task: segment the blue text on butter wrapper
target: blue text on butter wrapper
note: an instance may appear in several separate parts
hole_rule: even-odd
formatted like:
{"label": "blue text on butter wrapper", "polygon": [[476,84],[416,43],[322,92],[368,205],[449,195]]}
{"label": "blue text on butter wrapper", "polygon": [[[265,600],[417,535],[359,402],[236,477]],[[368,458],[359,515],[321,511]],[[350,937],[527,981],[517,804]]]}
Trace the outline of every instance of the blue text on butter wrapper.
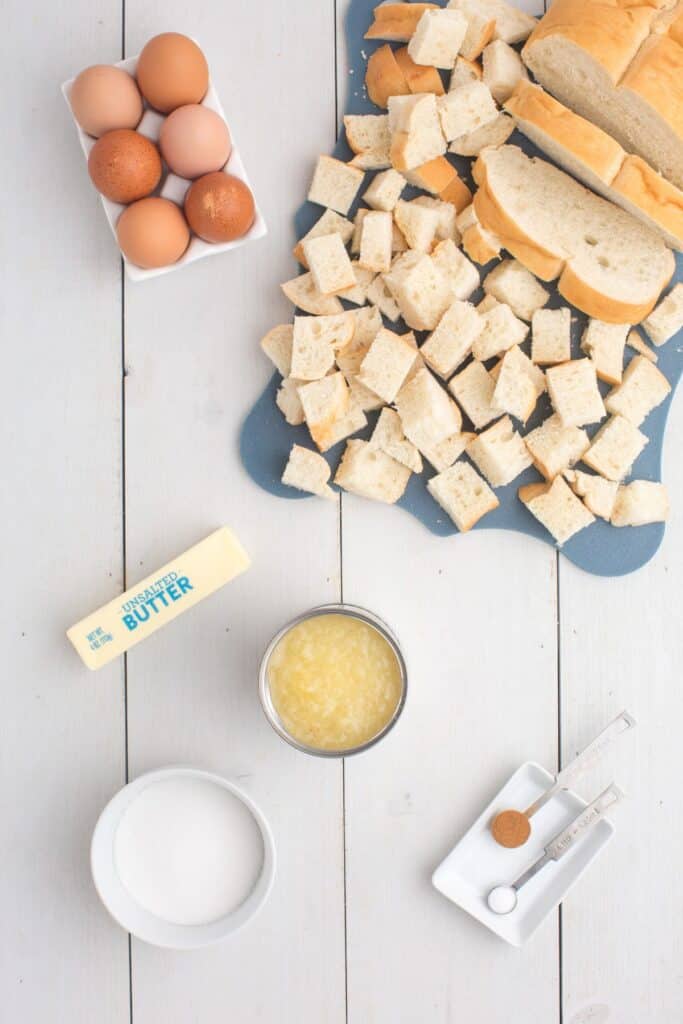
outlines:
{"label": "blue text on butter wrapper", "polygon": [[186,594],[194,589],[189,577],[185,576],[178,577],[176,573],[170,573],[123,605],[123,612],[122,621],[129,631],[133,631],[152,617],[179,600]]}

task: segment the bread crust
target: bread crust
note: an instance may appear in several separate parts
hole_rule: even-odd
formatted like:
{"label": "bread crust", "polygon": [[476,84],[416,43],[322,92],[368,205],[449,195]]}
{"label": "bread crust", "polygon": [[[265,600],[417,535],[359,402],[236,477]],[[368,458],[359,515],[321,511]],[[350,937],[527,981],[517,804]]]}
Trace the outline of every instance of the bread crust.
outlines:
{"label": "bread crust", "polygon": [[383,39],[394,41],[408,42],[412,37],[422,16],[426,10],[439,9],[437,5],[432,3],[388,3],[380,5],[374,9],[374,21],[366,33],[364,38],[369,40],[376,39]]}
{"label": "bread crust", "polygon": [[374,52],[370,57],[368,61],[365,79],[369,97],[374,104],[383,109],[387,109],[389,96],[410,95],[410,88],[397,62],[393,51],[387,43]]}
{"label": "bread crust", "polygon": [[424,66],[416,64],[409,55],[407,47],[403,47],[395,51],[394,56],[396,62],[407,83],[411,93],[416,94],[429,92],[439,96],[444,95],[445,91],[441,77],[438,71],[435,67]]}

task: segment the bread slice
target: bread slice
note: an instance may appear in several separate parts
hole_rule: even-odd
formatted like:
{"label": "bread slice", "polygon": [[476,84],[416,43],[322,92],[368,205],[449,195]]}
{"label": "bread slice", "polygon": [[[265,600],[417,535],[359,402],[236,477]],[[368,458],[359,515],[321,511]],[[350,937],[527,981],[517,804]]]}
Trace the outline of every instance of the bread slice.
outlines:
{"label": "bread slice", "polygon": [[427,369],[420,369],[399,391],[395,403],[405,436],[423,453],[437,446],[447,439],[461,432],[462,420],[459,409]]}
{"label": "bread slice", "polygon": [[420,3],[404,2],[402,3],[383,3],[374,8],[374,21],[365,34],[366,39],[384,39],[395,42],[408,42],[412,37],[424,12],[438,9],[436,4],[430,3]]}
{"label": "bread slice", "polygon": [[472,303],[456,300],[443,315],[437,327],[420,349],[421,355],[429,367],[443,379],[448,379],[468,356],[471,352],[473,343],[481,330],[481,318]]}
{"label": "bread slice", "polygon": [[656,3],[631,6],[626,3],[600,3],[595,0],[555,0],[524,47],[523,58],[539,82],[563,103],[610,134],[627,150],[640,156],[679,187],[683,187],[683,13],[679,4],[660,16],[657,7],[670,5]]}
{"label": "bread slice", "polygon": [[558,309],[539,309],[534,312],[532,319],[532,338],[531,357],[533,362],[539,365],[551,365],[569,361],[571,357],[571,312],[569,308],[563,307]]}
{"label": "bread slice", "polygon": [[579,470],[566,470],[563,475],[576,495],[582,499],[585,505],[593,515],[609,521],[615,504],[619,484],[605,479],[601,476],[588,474]]}
{"label": "bread slice", "polygon": [[279,325],[271,329],[261,340],[261,348],[275,366],[283,378],[289,377],[291,370],[293,331],[293,325]]}
{"label": "bread slice", "polygon": [[482,66],[475,60],[466,58],[460,55],[457,59],[449,80],[449,91],[453,91],[460,86],[476,80],[481,80],[483,76]]}
{"label": "bread slice", "polygon": [[662,237],[667,245],[680,250],[683,246],[683,193],[654,170],[639,157],[627,154],[613,138],[595,125],[571,111],[538,86],[522,80],[505,103],[506,110],[515,117],[519,129],[553,160],[591,188],[620,206]]}
{"label": "bread slice", "polygon": [[307,240],[303,244],[305,257],[316,287],[322,295],[338,295],[347,289],[355,287],[356,281],[350,259],[340,234],[331,234]]}
{"label": "bread slice", "polygon": [[475,359],[483,362],[500,355],[512,347],[523,343],[529,332],[527,324],[517,318],[507,304],[497,301],[495,306],[481,315],[482,327],[481,331],[473,346],[473,352]]}
{"label": "bread slice", "polygon": [[476,216],[473,204],[471,203],[459,213],[456,220],[456,224],[461,234],[462,247],[470,259],[481,265],[485,265],[499,256],[501,249],[500,241],[490,232],[483,229]]}
{"label": "bread slice", "polygon": [[504,144],[515,129],[515,120],[508,115],[499,112],[495,118],[479,128],[467,133],[452,141],[449,147],[449,151],[461,156],[472,157],[478,156],[483,149],[490,147],[498,147]]}
{"label": "bread slice", "polygon": [[360,382],[388,403],[393,402],[406,379],[415,359],[415,350],[400,336],[382,327],[373,341],[368,353],[362,362],[358,378]]}
{"label": "bread slice", "polygon": [[395,51],[395,59],[408,84],[410,92],[414,94],[433,93],[438,96],[443,95],[445,91],[441,77],[437,69],[432,66],[425,66],[417,64],[411,57],[406,46]]}
{"label": "bread slice", "polygon": [[365,81],[369,99],[382,109],[386,109],[391,96],[409,95],[411,91],[403,73],[400,68],[391,47],[387,44],[381,47],[371,54],[368,60]]}
{"label": "bread slice", "polygon": [[422,454],[439,474],[452,466],[465,451],[469,443],[477,436],[473,432],[461,432],[455,434],[436,445],[423,449]]}
{"label": "bread slice", "polygon": [[580,348],[591,360],[595,367],[598,378],[606,383],[617,384],[621,381],[623,373],[624,352],[629,325],[617,324],[610,324],[594,319],[590,319],[582,337]]}
{"label": "bread slice", "polygon": [[499,365],[492,402],[494,406],[511,415],[525,424],[536,407],[538,399],[545,389],[545,376],[522,351],[516,344],[506,352]]}
{"label": "bread slice", "polygon": [[547,304],[549,293],[527,269],[518,260],[508,259],[503,261],[488,274],[483,283],[484,291],[510,307],[517,318],[531,322],[535,312]]}
{"label": "bread slice", "polygon": [[292,426],[302,425],[305,421],[304,413],[298,390],[305,382],[287,376],[282,382],[276,394],[275,400],[287,423]]}
{"label": "bread slice", "polygon": [[434,330],[442,316],[454,298],[452,284],[433,259],[429,256],[409,251],[396,259],[390,272],[383,276],[383,280],[394,298],[407,325],[414,330]]}
{"label": "bread slice", "polygon": [[631,330],[627,337],[626,345],[651,362],[658,363],[658,357],[656,353],[644,340],[636,330]]}
{"label": "bread slice", "polygon": [[611,517],[611,524],[618,527],[633,526],[641,526],[658,522],[664,522],[668,519],[670,511],[670,505],[667,491],[664,484],[641,480],[619,487]]}
{"label": "bread slice", "polygon": [[310,239],[336,233],[340,235],[345,245],[349,242],[353,234],[354,227],[351,221],[332,210],[327,209],[311,229],[297,244],[293,250],[293,255],[298,262],[308,269],[304,249],[304,242]]}
{"label": "bread slice", "polygon": [[481,81],[477,80],[461,86],[442,97],[437,101],[442,130],[446,140],[450,142],[483,127],[498,118],[498,109],[488,87]]}
{"label": "bread slice", "polygon": [[446,152],[447,146],[441,127],[436,96],[430,93],[407,97],[402,96],[389,98],[389,113],[392,130],[391,159],[393,167],[402,172],[411,171],[437,158]]}
{"label": "bread slice", "polygon": [[467,301],[480,285],[479,273],[474,265],[456,245],[452,239],[445,239],[437,244],[433,251],[432,256],[433,263],[443,276],[447,283],[451,300]]}
{"label": "bread slice", "polygon": [[410,469],[367,441],[353,440],[348,442],[335,478],[335,483],[348,492],[370,499],[394,505],[403,495],[411,475]]}
{"label": "bread slice", "polygon": [[547,480],[551,480],[579,461],[591,444],[586,432],[580,428],[563,426],[559,417],[555,414],[547,419],[537,428],[528,434],[524,439],[535,466]]}
{"label": "bread slice", "polygon": [[623,381],[608,394],[605,400],[605,406],[610,413],[621,415],[636,427],[641,425],[650,412],[664,401],[671,392],[671,386],[663,373],[648,358],[637,355],[630,362],[623,376]]}
{"label": "bread slice", "polygon": [[426,484],[431,495],[450,517],[460,532],[467,532],[485,515],[499,507],[499,502],[495,494],[471,465],[463,461],[458,461],[452,467],[433,477]]}
{"label": "bread slice", "polygon": [[405,238],[409,248],[417,252],[430,253],[437,235],[440,223],[440,217],[437,211],[414,202],[399,200],[394,210],[394,219],[399,229]]}
{"label": "bread slice", "polygon": [[474,199],[475,210],[482,225],[500,237],[508,251],[542,280],[551,280],[560,274],[559,291],[570,302],[589,315],[613,323],[638,322],[651,310],[674,269],[674,257],[660,239],[628,214],[590,192],[567,175],[543,160],[527,157],[518,147],[506,145],[496,148],[486,148],[475,163],[474,176],[480,187]]}
{"label": "bread slice", "polygon": [[465,369],[452,378],[448,386],[451,392],[472,423],[476,430],[480,430],[502,415],[502,410],[496,407],[493,402],[493,397],[495,389],[495,382],[482,363],[475,359],[467,365]]}
{"label": "bread slice", "polygon": [[579,531],[595,522],[595,518],[576,495],[572,491],[562,477],[558,476],[550,483],[529,484],[520,488],[518,492],[519,498],[532,514],[552,535],[560,547]]}
{"label": "bread slice", "polygon": [[643,327],[654,344],[659,347],[668,341],[683,328],[683,283],[677,283],[647,318],[643,320]]}
{"label": "bread slice", "polygon": [[343,307],[339,299],[335,296],[323,295],[318,289],[311,273],[308,272],[280,285],[282,290],[292,304],[303,311],[313,315],[333,315],[343,313]]}
{"label": "bread slice", "polygon": [[495,488],[508,485],[533,463],[522,438],[514,429],[509,416],[505,416],[473,439],[467,447],[467,453],[491,486]]}
{"label": "bread slice", "polygon": [[394,169],[389,169],[375,176],[371,184],[363,195],[363,200],[373,209],[378,211],[389,212],[393,211],[406,185],[406,179]]}
{"label": "bread slice", "polygon": [[547,383],[552,405],[565,427],[582,426],[600,422],[606,415],[604,404],[598,387],[595,367],[590,359],[580,359],[550,367],[546,372]]}
{"label": "bread slice", "polygon": [[[495,21],[493,39],[500,39],[511,44],[522,42],[527,38],[537,25],[537,20],[504,0],[477,0],[477,8],[480,13],[487,16]],[[457,9],[466,13],[473,0],[449,0],[448,9]]]}
{"label": "bread slice", "polygon": [[318,160],[312,183],[308,195],[309,201],[333,210],[345,216],[347,215],[364,180],[364,172],[330,156],[321,155]]}
{"label": "bread slice", "polygon": [[415,473],[421,473],[423,468],[422,459],[418,450],[405,436],[398,413],[392,409],[385,407],[381,412],[370,440],[370,447],[381,449],[386,454],[408,468]]}
{"label": "bread slice", "polygon": [[329,465],[321,455],[299,445],[293,444],[284,472],[281,479],[284,484],[304,492],[333,500],[337,499],[335,493],[328,484],[331,473]]}
{"label": "bread slice", "polygon": [[334,442],[334,424],[345,416],[349,408],[350,395],[347,383],[342,373],[338,372],[298,387],[298,394],[303,408],[305,420],[312,438],[322,453],[328,450]]}
{"label": "bread slice", "polygon": [[621,481],[629,474],[635,461],[649,442],[648,438],[626,419],[619,415],[612,415],[593,438],[590,447],[582,458],[583,462],[602,476],[613,481]]}
{"label": "bread slice", "polygon": [[484,50],[482,58],[483,72],[483,79],[497,103],[502,104],[511,96],[519,82],[528,79],[528,74],[518,53],[508,44],[502,40],[493,40]]}
{"label": "bread slice", "polygon": [[459,11],[437,10],[427,10],[422,15],[415,31],[408,45],[408,54],[415,63],[452,71],[466,34],[468,26],[465,18]]}
{"label": "bread slice", "polygon": [[392,260],[393,223],[391,213],[373,210],[369,212],[363,221],[361,237],[359,263],[362,268],[379,273],[390,270]]}
{"label": "bread slice", "polygon": [[354,329],[354,322],[348,314],[344,313],[339,315],[317,317],[313,316],[295,317],[294,322],[290,374],[302,381],[313,381],[325,377],[334,366],[336,352],[345,348],[352,340]]}

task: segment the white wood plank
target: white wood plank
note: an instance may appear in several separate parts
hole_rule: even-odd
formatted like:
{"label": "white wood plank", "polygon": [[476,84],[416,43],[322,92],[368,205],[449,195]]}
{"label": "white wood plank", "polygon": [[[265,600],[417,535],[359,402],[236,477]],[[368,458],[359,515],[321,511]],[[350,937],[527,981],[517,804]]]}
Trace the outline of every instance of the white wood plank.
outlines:
{"label": "white wood plank", "polygon": [[120,590],[122,581],[119,262],[98,199],[89,182],[77,137],[58,86],[87,64],[120,57],[120,3],[109,0],[40,8],[12,0],[3,6],[3,193],[2,270],[3,399],[0,414],[3,453],[0,516],[5,527],[0,621],[3,652],[3,710],[0,725],[0,777],[2,788],[0,988],[4,1021],[61,1021],[90,1024],[95,1020],[121,1024],[128,1021],[128,942],[100,905],[89,877],[89,841],[99,811],[125,778],[122,666],[114,665],[93,676],[81,663],[64,637],[66,628]]}
{"label": "white wood plank", "polygon": [[615,580],[591,578],[565,563],[561,564],[563,755],[566,761],[624,706],[638,719],[638,727],[584,786],[587,796],[614,777],[630,799],[612,815],[617,831],[615,840],[566,902],[563,917],[565,1024],[593,1024],[599,1022],[677,1024],[683,1017],[683,980],[680,969],[683,944],[679,883],[683,846],[678,765],[683,727],[679,680],[683,651],[678,610],[683,544],[681,512],[683,505],[683,474],[677,441],[683,429],[683,407],[679,395],[672,410],[664,454],[664,479],[669,487],[674,511],[662,547],[651,563],[632,576]]}
{"label": "white wood plank", "polygon": [[201,763],[240,781],[262,807],[273,827],[279,856],[278,880],[271,900],[256,921],[224,946],[194,956],[172,955],[133,943],[134,1017],[137,1024],[177,1024],[289,1019],[339,1024],[344,1018],[344,935],[341,765],[307,758],[286,747],[263,720],[255,687],[259,657],[272,633],[297,611],[339,596],[338,516],[335,507],[315,500],[292,503],[265,495],[245,476],[236,447],[241,420],[270,375],[257,343],[264,330],[291,315],[277,284],[292,275],[293,213],[304,199],[316,152],[330,148],[334,129],[333,4],[309,5],[270,0],[256,5],[206,5],[200,10],[175,2],[130,3],[127,10],[128,50],[133,54],[150,35],[170,26],[200,39],[271,231],[269,240],[126,290],[126,341],[130,373],[127,379],[127,546],[131,579],[223,522],[232,525],[254,557],[251,573],[137,650],[128,658],[131,774],[170,762]]}

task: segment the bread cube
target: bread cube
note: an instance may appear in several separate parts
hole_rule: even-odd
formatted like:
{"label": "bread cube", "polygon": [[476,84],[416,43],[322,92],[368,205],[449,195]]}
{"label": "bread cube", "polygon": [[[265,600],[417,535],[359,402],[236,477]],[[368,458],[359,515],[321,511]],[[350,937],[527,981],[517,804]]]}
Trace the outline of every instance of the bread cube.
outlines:
{"label": "bread cube", "polygon": [[453,91],[463,85],[482,79],[483,74],[481,66],[473,59],[469,59],[459,55],[456,59],[455,65],[450,76],[449,87],[449,91]]}
{"label": "bread cube", "polygon": [[645,357],[637,355],[631,360],[624,374],[622,383],[609,392],[605,399],[605,406],[611,414],[620,414],[635,426],[640,426],[650,412],[667,398],[671,391],[671,386],[662,372]]}
{"label": "bread cube", "polygon": [[576,495],[581,498],[586,506],[593,515],[609,521],[613,510],[619,486],[617,482],[609,481],[598,475],[593,475],[577,470],[566,470],[563,475]]}
{"label": "bread cube", "polygon": [[331,473],[329,465],[321,455],[303,447],[295,444],[291,450],[288,461],[281,479],[284,484],[304,492],[334,500],[336,496],[328,484]]}
{"label": "bread cube", "polygon": [[275,366],[284,379],[291,374],[291,367],[293,336],[293,328],[291,324],[275,326],[261,340],[261,348]]}
{"label": "bread cube", "polygon": [[612,324],[591,318],[583,334],[580,349],[590,357],[595,367],[598,378],[608,383],[617,384],[621,381],[623,372],[624,352],[629,326],[624,324]]}
{"label": "bread cube", "polygon": [[495,20],[494,39],[501,39],[506,42],[512,44],[524,41],[534,29],[537,23],[536,19],[505,0],[449,0],[448,8],[462,11],[466,16],[473,7],[480,13],[486,14]]}
{"label": "bread cube", "polygon": [[547,385],[554,410],[559,416],[564,426],[580,426],[600,422],[606,414],[604,404],[598,388],[595,368],[590,359],[580,359],[550,367],[546,372]]}
{"label": "bread cube", "polygon": [[392,458],[406,466],[414,473],[421,473],[423,466],[419,451],[405,436],[399,415],[395,410],[385,407],[381,412],[369,443],[371,447],[380,449]]}
{"label": "bread cube", "polygon": [[344,115],[344,122],[346,137],[350,148],[356,155],[365,155],[371,153],[378,159],[383,158],[385,167],[389,165],[389,155],[391,140],[388,115]]}
{"label": "bread cube", "polygon": [[330,424],[325,443],[324,452],[363,429],[367,426],[367,418],[363,410],[360,406],[351,388],[349,386],[349,404],[346,412]]}
{"label": "bread cube", "polygon": [[374,338],[383,325],[379,309],[374,304],[355,310],[349,311],[347,315],[353,320],[355,327],[352,343],[344,350],[345,354],[363,348],[367,349]]}
{"label": "bread cube", "polygon": [[530,323],[534,313],[545,305],[549,298],[549,293],[525,267],[515,259],[505,259],[483,281],[484,291],[510,307],[515,316]]}
{"label": "bread cube", "polygon": [[654,351],[644,340],[636,330],[632,330],[628,333],[626,344],[632,349],[649,360],[654,363],[658,363],[658,356]]}
{"label": "bread cube", "polygon": [[405,436],[422,452],[435,447],[448,438],[461,432],[462,420],[459,409],[437,382],[427,369],[420,369],[399,391],[395,402]]}
{"label": "bread cube", "polygon": [[368,60],[365,81],[368,94],[371,101],[382,109],[386,109],[390,97],[410,94],[410,88],[399,66],[392,48],[388,45],[384,45],[371,54]]}
{"label": "bread cube", "polygon": [[351,261],[356,282],[354,287],[346,290],[342,293],[344,300],[357,306],[364,306],[367,300],[367,290],[370,285],[376,276],[376,272],[360,266],[359,261]]}
{"label": "bread cube", "polygon": [[303,243],[304,253],[317,290],[324,295],[335,295],[355,286],[356,280],[348,253],[339,233],[308,239]]}
{"label": "bread cube", "polygon": [[282,290],[292,304],[303,311],[312,315],[334,315],[343,313],[343,307],[339,299],[335,296],[323,295],[318,288],[311,273],[308,272],[280,285]]}
{"label": "bread cube", "polygon": [[404,382],[415,360],[415,349],[400,336],[382,327],[374,339],[368,352],[362,363],[358,377],[359,381],[387,403],[393,402]]}
{"label": "bread cube", "polygon": [[424,11],[433,8],[433,3],[412,3],[400,2],[382,4],[374,8],[374,21],[365,35],[365,39],[386,39],[391,41],[408,42],[414,34]]}
{"label": "bread cube", "polygon": [[345,490],[363,497],[393,505],[403,496],[411,474],[411,470],[382,451],[361,440],[353,440],[348,442],[334,481]]}
{"label": "bread cube", "polygon": [[467,21],[467,31],[460,49],[461,58],[470,62],[475,61],[482,53],[493,38],[495,27],[495,18],[491,17],[489,12],[478,10],[475,4],[470,4],[464,13]]}
{"label": "bread cube", "polygon": [[653,523],[667,521],[670,511],[670,506],[667,490],[663,484],[649,481],[639,480],[619,487],[613,509],[611,519],[611,524],[618,527],[631,526],[641,526]]}
{"label": "bread cube", "polygon": [[450,239],[457,245],[460,241],[460,233],[456,225],[457,211],[453,204],[431,196],[421,196],[413,200],[413,204],[433,210],[439,216],[435,238],[441,241]]}
{"label": "bread cube", "polygon": [[389,98],[389,115],[392,132],[391,161],[394,168],[402,172],[411,171],[437,158],[446,152],[447,146],[441,127],[436,97],[432,93],[407,97],[399,96]]}
{"label": "bread cube", "polygon": [[539,309],[534,312],[532,319],[532,334],[531,357],[534,363],[540,365],[550,365],[565,362],[571,360],[571,313],[569,308],[563,307],[559,309]]}
{"label": "bread cube", "polygon": [[433,263],[443,275],[448,285],[451,300],[466,301],[480,285],[479,271],[458,247],[452,239],[445,239],[437,244],[432,254]]}
{"label": "bread cube", "polygon": [[535,466],[547,480],[551,480],[567,469],[580,459],[590,446],[590,441],[586,432],[576,427],[564,427],[559,417],[555,414],[547,419],[537,428],[529,433],[524,439]]}
{"label": "bread cube", "polygon": [[450,144],[449,151],[458,155],[472,158],[478,156],[485,147],[498,147],[504,144],[515,129],[516,124],[514,119],[505,113],[498,113],[495,119],[488,121],[480,127],[466,133],[453,140]]}
{"label": "bread cube", "polygon": [[295,378],[287,377],[282,382],[276,394],[275,400],[287,423],[292,426],[302,425],[305,421],[304,411],[298,391],[299,387],[306,383]]}
{"label": "bread cube", "polygon": [[332,446],[334,433],[333,428],[334,423],[344,417],[349,408],[350,395],[348,386],[342,373],[338,372],[317,380],[301,385],[297,390],[303,409],[305,420],[312,438],[320,450],[324,452]]}
{"label": "bread cube", "polygon": [[482,227],[478,219],[472,202],[457,215],[456,224],[462,236],[462,246],[468,257],[476,263],[483,265],[498,257],[501,249],[500,241],[493,233]]}
{"label": "bread cube", "polygon": [[393,222],[390,212],[370,211],[364,219],[362,224],[359,261],[360,267],[378,273],[387,271],[391,268],[392,256]]}
{"label": "bread cube", "polygon": [[472,466],[463,461],[458,461],[450,468],[430,479],[426,485],[432,496],[450,517],[460,532],[467,532],[485,515],[499,506],[499,502],[495,494]]}
{"label": "bread cube", "polygon": [[482,316],[490,311],[500,304],[497,299],[490,295],[485,295],[476,307],[479,314]]}
{"label": "bread cube", "polygon": [[346,218],[332,210],[327,209],[307,234],[298,242],[293,251],[295,259],[308,269],[305,257],[303,243],[310,239],[331,234],[339,234],[346,245],[352,237],[354,228],[352,223]]}
{"label": "bread cube", "polygon": [[469,443],[476,437],[475,433],[462,431],[444,440],[437,445],[425,448],[421,453],[439,474],[453,465],[466,449]]}
{"label": "bread cube", "polygon": [[635,461],[649,442],[648,438],[623,416],[613,415],[600,429],[593,438],[590,446],[582,458],[583,462],[602,476],[613,481],[621,481],[629,474]]}
{"label": "bread cube", "polygon": [[440,156],[408,172],[404,176],[408,183],[431,194],[436,196],[451,183],[453,179],[458,177],[455,169],[445,156]]}
{"label": "bread cube", "polygon": [[510,417],[506,416],[474,438],[467,447],[467,453],[492,487],[506,486],[533,463],[522,438],[514,429]]}
{"label": "bread cube", "polygon": [[437,103],[443,134],[448,142],[455,140],[466,134],[478,129],[497,118],[498,110],[487,86],[481,81],[476,80],[461,86],[439,99]]}
{"label": "bread cube", "polygon": [[482,363],[475,359],[462,371],[452,379],[448,385],[449,389],[476,429],[480,430],[502,415],[502,411],[493,404],[493,397],[495,389],[495,382]]}
{"label": "bread cube", "polygon": [[558,476],[550,483],[540,483],[527,485],[520,488],[518,492],[519,497],[535,518],[539,520],[552,535],[560,547],[579,531],[595,522],[595,518],[568,486],[562,476]]}
{"label": "bread cube", "polygon": [[328,208],[343,215],[347,215],[364,180],[364,172],[332,157],[321,155],[318,161],[308,196],[309,201]]}
{"label": "bread cube", "polygon": [[401,314],[409,327],[415,330],[431,331],[435,329],[440,319],[454,298],[452,285],[430,256],[408,252],[394,261],[391,271],[384,275],[384,281],[399,307]]}
{"label": "bread cube", "polygon": [[497,302],[495,306],[481,314],[482,328],[480,333],[473,346],[473,353],[476,359],[482,362],[499,355],[516,345],[522,344],[530,331],[526,323],[516,317],[508,305],[502,302]]}
{"label": "bread cube", "polygon": [[519,54],[509,44],[499,39],[490,43],[484,50],[482,58],[483,70],[483,80],[490,90],[495,100],[501,105],[511,96],[519,82],[524,79],[528,79],[528,74]]}
{"label": "bread cube", "polygon": [[437,10],[427,10],[422,15],[408,46],[408,54],[416,64],[436,67],[441,69],[452,70],[467,31],[467,21],[459,11]]}
{"label": "bread cube", "polygon": [[677,283],[651,314],[643,320],[642,325],[653,343],[657,346],[663,345],[683,327],[683,283]]}
{"label": "bread cube", "polygon": [[409,202],[398,200],[394,212],[394,218],[398,227],[405,238],[409,248],[417,252],[429,253],[436,237],[440,222],[439,213],[435,210],[419,205],[415,202]]}
{"label": "bread cube", "polygon": [[539,370],[516,345],[506,352],[501,362],[492,401],[493,405],[525,423],[534,410],[538,399],[545,389],[545,380],[543,372]]}
{"label": "bread cube", "polygon": [[471,352],[473,342],[477,337],[481,328],[481,318],[472,304],[456,300],[444,314],[435,330],[420,349],[421,354],[431,369],[444,379],[448,379]]}
{"label": "bread cube", "polygon": [[433,93],[438,96],[443,94],[445,90],[438,70],[433,66],[426,66],[415,63],[409,54],[408,47],[402,47],[395,51],[395,58],[412,94]]}
{"label": "bread cube", "polygon": [[295,317],[293,331],[291,363],[290,371],[291,375],[303,381],[314,381],[326,376],[334,365],[336,351],[344,349],[352,340],[354,329],[354,321],[345,313],[339,315],[319,317]]}
{"label": "bread cube", "polygon": [[382,275],[376,277],[367,290],[367,297],[370,302],[377,306],[383,315],[392,322],[398,321],[402,313],[388,288]]}
{"label": "bread cube", "polygon": [[394,169],[389,169],[375,176],[371,184],[364,194],[363,199],[372,209],[387,212],[393,211],[406,185],[406,179]]}

